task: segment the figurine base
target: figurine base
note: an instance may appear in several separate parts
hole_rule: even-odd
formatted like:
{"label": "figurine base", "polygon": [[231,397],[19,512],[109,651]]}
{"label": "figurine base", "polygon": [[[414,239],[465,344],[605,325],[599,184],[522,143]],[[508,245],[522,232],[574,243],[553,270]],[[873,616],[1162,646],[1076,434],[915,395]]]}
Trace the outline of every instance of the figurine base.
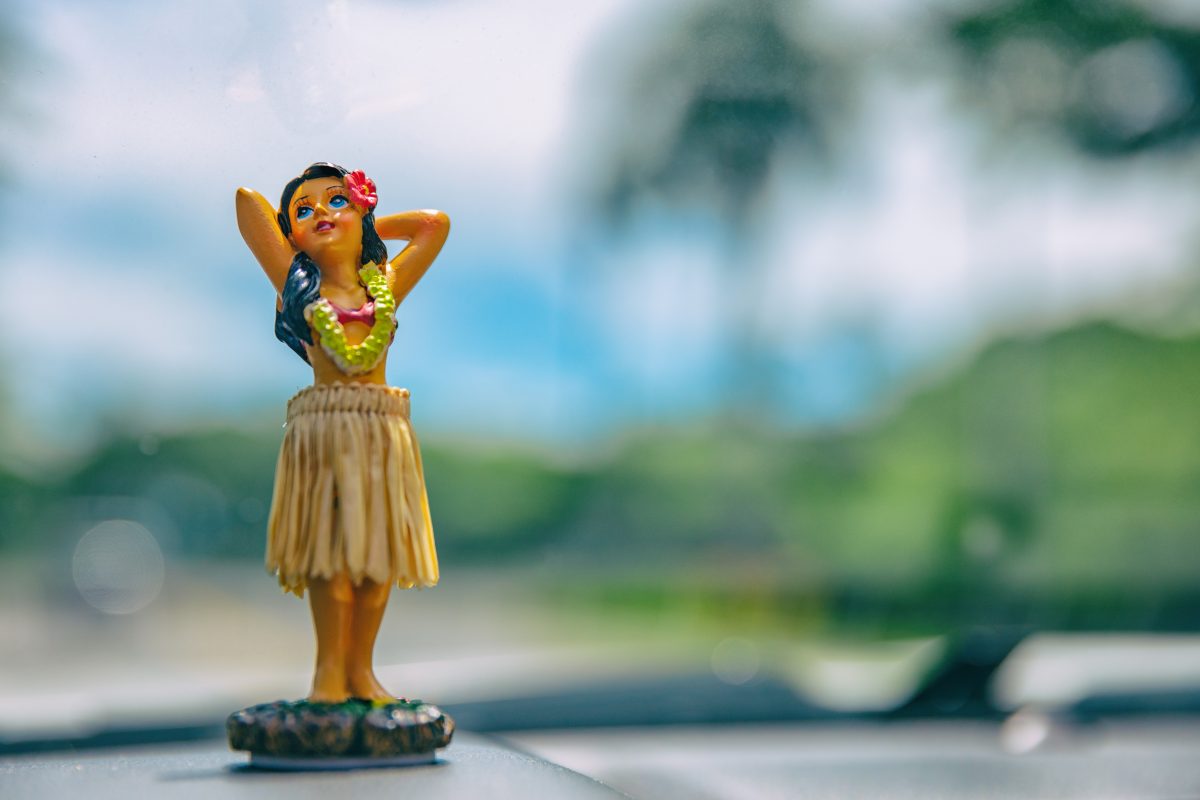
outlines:
{"label": "figurine base", "polygon": [[454,721],[434,705],[417,700],[375,704],[364,700],[353,699],[342,703],[315,703],[307,701],[280,701],[248,707],[231,715],[226,724],[230,748],[250,752],[252,765],[269,769],[309,770],[324,769],[343,769],[433,762],[436,749],[448,746],[454,731]]}
{"label": "figurine base", "polygon": [[434,752],[388,757],[359,756],[347,757],[292,757],[251,754],[249,763],[253,768],[275,771],[332,771],[371,768],[424,765],[435,763],[437,759]]}

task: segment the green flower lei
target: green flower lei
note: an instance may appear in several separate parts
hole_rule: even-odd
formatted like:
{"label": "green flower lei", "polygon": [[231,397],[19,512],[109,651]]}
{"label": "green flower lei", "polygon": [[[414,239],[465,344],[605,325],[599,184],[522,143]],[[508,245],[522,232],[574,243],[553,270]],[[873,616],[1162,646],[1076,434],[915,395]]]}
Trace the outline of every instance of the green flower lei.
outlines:
{"label": "green flower lei", "polygon": [[370,332],[360,344],[348,345],[344,327],[338,319],[336,311],[328,300],[321,298],[306,307],[305,314],[313,328],[317,332],[320,345],[342,372],[352,375],[368,372],[380,362],[391,341],[396,327],[395,315],[396,303],[385,276],[375,264],[371,263],[360,270],[358,274],[375,304],[375,320]]}

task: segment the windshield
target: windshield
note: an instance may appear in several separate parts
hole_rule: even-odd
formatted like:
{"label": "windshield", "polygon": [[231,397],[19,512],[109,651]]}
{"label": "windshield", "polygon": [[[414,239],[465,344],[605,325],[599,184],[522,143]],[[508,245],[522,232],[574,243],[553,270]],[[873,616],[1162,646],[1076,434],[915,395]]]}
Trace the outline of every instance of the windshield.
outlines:
{"label": "windshield", "polygon": [[[393,693],[461,706],[604,686],[759,687],[762,706],[854,713],[900,708],[974,636],[992,642],[996,666],[1027,633],[1040,632],[1049,673],[1016,669],[986,695],[1001,708],[1108,687],[1174,689],[1193,685],[1200,563],[1196,558],[1200,345],[1196,272],[1200,14],[1180,3],[891,2],[522,3],[244,2],[93,4],[56,0],[16,5],[0,20],[3,214],[0,254],[8,301],[1,316],[0,587],[6,644],[0,651],[0,734],[7,742],[212,721],[245,704],[308,692],[314,648],[308,604],[283,593],[262,565],[286,403],[314,374],[274,333],[277,292],[238,234],[233,192],[251,186],[275,205],[286,182],[315,160],[363,170],[378,184],[380,214],[442,208],[453,222],[444,252],[400,307],[386,381],[410,389],[442,574],[437,588],[393,592],[375,652],[379,678]],[[1151,653],[1167,632],[1182,649],[1130,677],[1055,683],[1072,643]],[[757,706],[721,704],[726,719]]]}

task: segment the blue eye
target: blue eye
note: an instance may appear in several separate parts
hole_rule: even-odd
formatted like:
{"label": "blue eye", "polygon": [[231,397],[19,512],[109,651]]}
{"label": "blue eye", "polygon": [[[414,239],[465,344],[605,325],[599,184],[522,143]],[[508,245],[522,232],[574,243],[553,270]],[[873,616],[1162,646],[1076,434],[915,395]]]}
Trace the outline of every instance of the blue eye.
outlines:
{"label": "blue eye", "polygon": [[329,202],[329,206],[332,208],[339,208],[344,207],[349,203],[346,197],[342,195],[334,195]]}
{"label": "blue eye", "polygon": [[302,220],[312,215],[313,211],[311,207],[303,206],[298,208],[296,212],[296,216],[297,220]]}

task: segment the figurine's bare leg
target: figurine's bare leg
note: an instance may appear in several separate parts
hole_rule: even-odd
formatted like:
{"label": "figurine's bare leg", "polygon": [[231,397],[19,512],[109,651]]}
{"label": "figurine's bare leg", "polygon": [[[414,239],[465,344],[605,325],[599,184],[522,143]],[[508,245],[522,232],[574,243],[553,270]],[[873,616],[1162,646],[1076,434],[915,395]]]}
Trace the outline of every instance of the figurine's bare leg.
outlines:
{"label": "figurine's bare leg", "polygon": [[365,579],[361,585],[353,588],[353,613],[350,630],[350,641],[346,665],[346,672],[349,689],[352,696],[372,700],[394,700],[395,696],[386,690],[379,682],[373,672],[373,650],[376,638],[386,606],[391,587],[389,583],[381,584]]}
{"label": "figurine's bare leg", "polygon": [[345,665],[350,636],[351,623],[354,606],[354,588],[349,578],[344,572],[329,580],[312,578],[308,585],[317,643],[316,667],[312,690],[308,699],[317,702],[343,702],[349,695]]}

